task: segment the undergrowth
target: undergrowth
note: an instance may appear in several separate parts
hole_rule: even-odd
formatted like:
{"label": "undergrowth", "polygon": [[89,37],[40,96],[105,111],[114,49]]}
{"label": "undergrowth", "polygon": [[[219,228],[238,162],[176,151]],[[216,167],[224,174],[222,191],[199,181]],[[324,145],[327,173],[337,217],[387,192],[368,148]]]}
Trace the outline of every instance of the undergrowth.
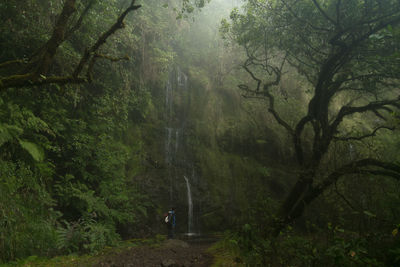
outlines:
{"label": "undergrowth", "polygon": [[146,246],[157,247],[166,239],[166,235],[157,235],[153,238],[145,239],[132,239],[118,242],[114,247],[107,247],[97,252],[89,254],[79,255],[75,253],[69,255],[63,256],[59,256],[52,258],[39,257],[34,255],[26,258],[4,264],[0,264],[0,267],[27,267],[25,266],[34,267],[52,267],[56,266],[61,267],[73,267],[80,266],[84,267],[89,266],[96,266],[100,259],[107,257],[108,255],[112,255],[117,254],[134,247]]}
{"label": "undergrowth", "polygon": [[397,228],[391,233],[384,234],[383,233],[365,236],[357,236],[353,233],[337,226],[328,225],[326,230],[322,228],[320,232],[309,235],[296,233],[290,226],[276,238],[269,238],[264,236],[249,224],[245,224],[240,230],[235,232],[229,231],[225,232],[223,239],[212,246],[208,251],[214,255],[214,267],[237,266],[261,266],[265,267],[270,266],[378,266],[400,266],[400,239]]}

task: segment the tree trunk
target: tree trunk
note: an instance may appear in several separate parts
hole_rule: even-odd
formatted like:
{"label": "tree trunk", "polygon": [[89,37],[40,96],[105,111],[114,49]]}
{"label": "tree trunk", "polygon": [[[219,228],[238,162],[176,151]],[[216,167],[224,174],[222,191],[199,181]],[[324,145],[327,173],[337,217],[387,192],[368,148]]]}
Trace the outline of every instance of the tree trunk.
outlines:
{"label": "tree trunk", "polygon": [[306,197],[309,195],[312,190],[312,184],[314,179],[315,173],[315,169],[307,169],[309,170],[302,171],[296,183],[292,188],[292,189],[285,199],[281,206],[278,219],[275,223],[273,233],[274,236],[278,235],[285,226],[291,223],[298,218],[303,214],[304,208],[309,202],[306,201]]}

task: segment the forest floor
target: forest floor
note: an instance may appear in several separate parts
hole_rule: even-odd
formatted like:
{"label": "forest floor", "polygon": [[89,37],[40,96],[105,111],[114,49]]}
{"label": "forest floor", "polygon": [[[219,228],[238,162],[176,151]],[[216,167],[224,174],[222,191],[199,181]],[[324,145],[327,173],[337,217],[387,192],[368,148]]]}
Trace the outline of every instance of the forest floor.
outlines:
{"label": "forest floor", "polygon": [[215,243],[217,239],[203,239],[185,240],[173,239],[167,240],[163,239],[135,239],[121,242],[119,246],[106,248],[100,252],[90,255],[76,255],[60,256],[48,259],[32,256],[20,261],[3,265],[0,264],[1,267],[40,267],[96,267],[176,267],[196,267],[219,266],[232,266],[230,265],[214,265],[215,252],[210,249]]}
{"label": "forest floor", "polygon": [[212,245],[207,242],[192,242],[188,243],[184,241],[175,239],[165,241],[156,247],[149,246],[133,247],[117,253],[103,255],[97,259],[93,266],[106,267],[134,267],[138,266],[161,267],[202,267],[211,266],[213,261],[213,256],[206,251]]}

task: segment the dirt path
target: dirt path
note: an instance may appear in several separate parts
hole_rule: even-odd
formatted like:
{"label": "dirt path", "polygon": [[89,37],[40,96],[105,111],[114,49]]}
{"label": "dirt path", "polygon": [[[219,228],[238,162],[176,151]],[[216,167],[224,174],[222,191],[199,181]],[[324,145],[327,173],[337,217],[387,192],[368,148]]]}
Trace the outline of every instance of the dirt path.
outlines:
{"label": "dirt path", "polygon": [[138,247],[130,248],[124,251],[110,255],[105,255],[98,259],[95,266],[110,267],[179,267],[202,267],[211,266],[212,260],[212,256],[205,251],[212,245],[208,242],[196,243],[189,243],[179,240],[167,240],[158,247]]}

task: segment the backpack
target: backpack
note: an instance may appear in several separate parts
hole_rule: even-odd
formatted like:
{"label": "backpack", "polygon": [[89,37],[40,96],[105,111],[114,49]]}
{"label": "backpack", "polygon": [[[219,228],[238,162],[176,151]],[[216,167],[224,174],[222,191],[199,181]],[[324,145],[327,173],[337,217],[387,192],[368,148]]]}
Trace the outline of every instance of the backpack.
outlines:
{"label": "backpack", "polygon": [[171,224],[171,218],[169,213],[165,213],[164,216],[164,222],[167,224]]}

